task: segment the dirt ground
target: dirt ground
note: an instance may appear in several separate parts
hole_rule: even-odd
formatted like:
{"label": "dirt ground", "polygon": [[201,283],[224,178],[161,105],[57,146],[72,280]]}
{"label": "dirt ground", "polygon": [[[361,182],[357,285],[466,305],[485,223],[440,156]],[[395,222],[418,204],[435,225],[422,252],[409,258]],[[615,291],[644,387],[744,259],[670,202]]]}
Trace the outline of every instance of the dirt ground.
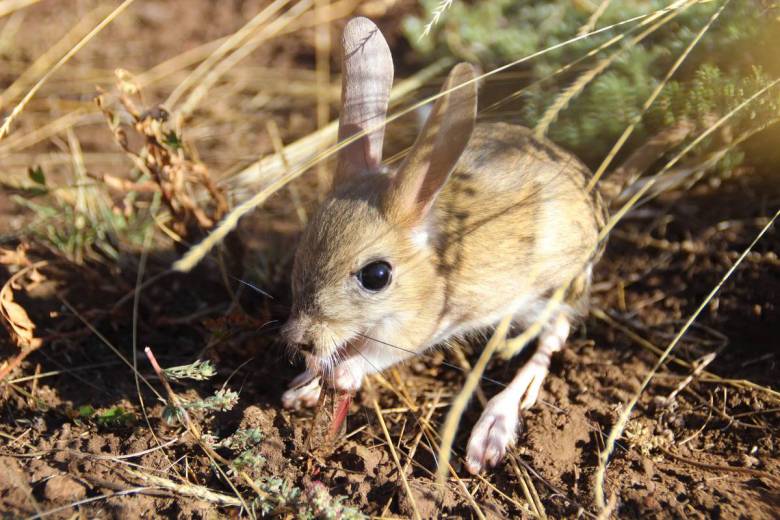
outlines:
{"label": "dirt ground", "polygon": [[[766,162],[746,166],[729,179],[661,197],[631,214],[615,231],[596,271],[592,313],[575,331],[566,349],[555,358],[539,404],[523,415],[523,427],[509,461],[482,477],[471,477],[462,466],[463,447],[481,410],[480,399],[472,399],[456,439],[453,476],[443,488],[435,483],[437,433],[466,376],[461,369],[476,360],[483,340],[476,338],[455,351],[434,352],[371,379],[350,407],[345,430],[333,441],[323,433],[333,408],[327,399],[321,413],[284,411],[279,396],[300,368],[277,338],[278,326],[286,318],[290,256],[298,229],[293,210],[279,203],[245,221],[238,233],[246,247],[244,263],[264,266],[272,300],[244,287],[237,296],[226,291],[223,275],[209,262],[189,275],[165,274],[176,251],[151,248],[145,267],[146,284],[133,310],[140,253],[131,251],[115,263],[90,261],[78,266],[24,232],[34,215],[15,204],[12,190],[0,191],[0,246],[7,250],[31,242],[26,258],[47,263],[38,269],[42,277],[13,292],[17,302],[24,307],[45,343],[5,379],[0,396],[0,509],[5,517],[209,518],[242,516],[246,511],[219,497],[252,499],[258,491],[237,472],[224,475],[183,426],[165,421],[165,391],[140,349],[150,345],[163,367],[183,365],[200,358],[212,361],[218,372],[210,381],[174,383],[175,392],[189,401],[208,396],[225,385],[239,392],[238,404],[226,412],[190,412],[200,430],[222,440],[240,429],[257,429],[263,434],[253,453],[260,462],[244,469],[251,480],[275,477],[307,491],[317,482],[368,516],[413,518],[415,506],[423,518],[596,517],[594,479],[599,453],[615,420],[669,342],[780,206],[779,157]],[[607,498],[615,497],[614,516],[630,518],[780,518],[780,347],[780,232],[771,228],[702,313],[641,398],[607,468]],[[79,57],[95,69],[147,70],[182,51],[236,30],[262,2],[199,2],[139,3]],[[227,171],[273,149],[256,117],[238,127],[199,126],[196,115],[190,127],[202,159],[214,170]],[[40,2],[22,23],[41,38],[22,38],[14,52],[27,64],[62,34],[43,30],[59,25],[67,27],[96,3],[72,2],[74,10],[64,15],[49,2]],[[305,32],[260,49],[250,60],[252,66],[313,68],[311,33]],[[272,109],[286,142],[312,131],[312,100],[306,97],[299,111]],[[27,150],[28,165],[19,154],[6,158],[10,174],[61,152],[65,136]],[[87,154],[114,146],[108,129],[94,124],[78,131]],[[507,383],[522,360],[492,363],[486,377]],[[108,71],[87,89],[80,86],[59,98],[90,102],[95,83],[112,87]],[[162,100],[180,75],[147,88],[146,99]],[[20,352],[7,334],[0,335],[0,359],[10,361]],[[45,120],[42,108],[20,122],[18,132],[30,131]],[[44,90],[39,105],[70,83],[58,75]],[[4,284],[20,267],[3,261],[0,278]],[[767,149],[778,133],[759,135],[752,146]],[[695,365],[713,352],[715,359],[690,381]],[[388,30],[398,26],[393,6],[383,16]],[[488,398],[500,388],[486,378],[480,389]],[[241,451],[223,446],[216,454],[231,461]],[[394,456],[398,456],[414,501],[402,483]],[[94,167],[106,171],[122,161],[110,158]],[[14,74],[0,72],[0,87],[8,86]],[[105,420],[117,406],[128,416]],[[137,381],[128,362],[149,382]],[[121,61],[110,49],[122,43]],[[389,38],[402,54],[402,42]]]}

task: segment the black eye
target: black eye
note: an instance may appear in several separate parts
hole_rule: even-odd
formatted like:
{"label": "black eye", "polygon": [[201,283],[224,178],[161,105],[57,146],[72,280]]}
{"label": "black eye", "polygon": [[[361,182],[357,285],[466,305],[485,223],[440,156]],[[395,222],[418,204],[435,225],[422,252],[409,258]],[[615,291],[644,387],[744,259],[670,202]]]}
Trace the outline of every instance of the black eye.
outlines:
{"label": "black eye", "polygon": [[374,261],[364,266],[357,274],[357,279],[364,288],[371,291],[379,291],[383,289],[389,284],[391,276],[391,267],[386,261]]}

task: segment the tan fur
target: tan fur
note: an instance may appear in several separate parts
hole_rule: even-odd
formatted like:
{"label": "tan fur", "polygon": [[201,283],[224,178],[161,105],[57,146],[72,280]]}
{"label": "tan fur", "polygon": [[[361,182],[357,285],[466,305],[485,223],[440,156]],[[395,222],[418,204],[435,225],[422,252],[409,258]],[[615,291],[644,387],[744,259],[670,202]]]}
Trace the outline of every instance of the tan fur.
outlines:
{"label": "tan fur", "polygon": [[[300,343],[313,342],[316,352],[325,354],[344,342],[355,339],[357,333],[367,334],[378,325],[391,320],[399,330],[385,342],[420,351],[451,335],[494,324],[512,302],[525,293],[530,298],[543,298],[560,285],[576,279],[569,301],[572,307],[581,307],[589,285],[589,275],[582,274],[578,259],[595,247],[599,227],[603,222],[603,205],[598,197],[589,197],[583,190],[590,172],[578,160],[550,143],[538,141],[523,127],[499,123],[478,125],[465,152],[436,202],[430,220],[417,229],[397,216],[383,213],[379,200],[388,188],[390,176],[378,173],[361,176],[343,186],[323,203],[301,239],[293,272],[294,316],[307,315],[315,323],[326,324],[326,329],[310,325]],[[383,292],[365,295],[354,282],[354,274],[371,259],[388,259],[394,267],[392,286]],[[424,248],[414,242],[414,233],[425,230],[431,237]],[[535,316],[518,316],[518,321],[529,323]]]}

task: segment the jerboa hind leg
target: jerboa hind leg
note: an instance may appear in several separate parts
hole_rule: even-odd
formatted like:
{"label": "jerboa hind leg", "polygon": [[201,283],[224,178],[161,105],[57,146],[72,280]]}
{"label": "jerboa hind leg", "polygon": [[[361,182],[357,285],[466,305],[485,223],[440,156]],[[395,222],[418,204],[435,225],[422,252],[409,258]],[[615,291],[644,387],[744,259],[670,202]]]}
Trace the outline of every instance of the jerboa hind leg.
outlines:
{"label": "jerboa hind leg", "polygon": [[[559,311],[550,323],[545,326],[539,337],[537,349],[529,360],[518,371],[508,386],[489,401],[472,431],[467,448],[466,462],[467,468],[473,475],[486,468],[496,466],[503,458],[508,448],[514,444],[519,424],[519,411],[531,408],[537,401],[544,381],[549,371],[552,355],[563,348],[570,332],[571,324],[568,311]],[[578,302],[575,306],[581,309],[587,302],[587,295],[590,283],[590,268],[585,274],[573,282],[569,298]]]}

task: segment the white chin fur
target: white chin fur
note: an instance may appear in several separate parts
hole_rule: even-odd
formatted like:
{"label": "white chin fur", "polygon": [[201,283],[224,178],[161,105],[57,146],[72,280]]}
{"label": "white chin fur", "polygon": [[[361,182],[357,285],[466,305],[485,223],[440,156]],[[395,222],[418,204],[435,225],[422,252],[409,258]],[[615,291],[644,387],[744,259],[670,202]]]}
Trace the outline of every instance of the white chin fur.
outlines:
{"label": "white chin fur", "polygon": [[362,345],[363,341],[346,340],[337,342],[335,347],[328,349],[328,351],[317,354],[308,353],[304,355],[307,369],[318,374],[332,374],[335,368],[339,365],[347,358],[355,354],[353,349],[358,348]]}

